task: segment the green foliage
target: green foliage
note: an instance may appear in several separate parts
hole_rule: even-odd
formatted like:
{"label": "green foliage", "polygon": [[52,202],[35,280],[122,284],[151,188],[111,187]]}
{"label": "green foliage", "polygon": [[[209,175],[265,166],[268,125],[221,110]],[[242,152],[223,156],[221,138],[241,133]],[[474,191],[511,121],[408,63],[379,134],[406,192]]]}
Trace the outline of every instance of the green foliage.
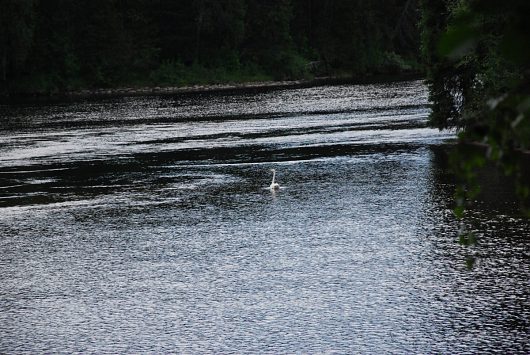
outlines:
{"label": "green foliage", "polygon": [[6,91],[6,86],[16,78],[15,73],[24,69],[34,39],[35,29],[35,1],[29,0],[1,0],[0,6],[0,82]]}
{"label": "green foliage", "polygon": [[180,62],[168,61],[161,64],[157,69],[153,70],[149,76],[149,82],[140,83],[146,85],[186,86],[190,85],[207,84],[236,83],[241,82],[264,81],[272,80],[272,78],[266,74],[256,66],[238,67],[235,69],[229,69],[222,67],[209,68],[198,64],[194,64],[189,67]]}
{"label": "green foliage", "polygon": [[186,78],[188,71],[186,67],[180,62],[170,61],[164,62],[156,69],[150,74],[150,80],[154,82],[159,83],[163,85],[183,85],[187,83]]}
{"label": "green foliage", "polygon": [[[433,108],[431,123],[439,128],[454,127],[460,128],[459,145],[454,154],[454,169],[461,180],[461,186],[457,192],[457,215],[463,208],[464,204],[472,198],[477,189],[476,172],[487,160],[493,162],[506,174],[514,177],[524,210],[530,216],[528,192],[529,180],[524,171],[524,155],[528,153],[530,145],[530,51],[530,26],[525,15],[530,13],[530,3],[523,0],[515,0],[508,3],[481,0],[439,1],[423,1],[422,37],[425,61],[428,67],[428,80]],[[472,145],[482,147],[478,149],[468,149]]]}
{"label": "green foliage", "polygon": [[0,81],[2,93],[52,93],[89,87],[104,87],[126,85],[180,85],[256,79],[295,79],[308,78],[315,73],[326,75],[341,73],[362,77],[377,73],[392,73],[417,70],[418,51],[417,0],[386,0],[384,5],[358,0],[270,0],[104,0],[82,1],[58,0],[43,1],[31,0],[0,0]]}
{"label": "green foliage", "polygon": [[466,233],[460,234],[459,239],[459,244],[465,246],[469,246],[476,245],[477,243],[477,238],[475,234],[470,232]]}
{"label": "green foliage", "polygon": [[476,257],[469,255],[470,256],[466,256],[466,261],[465,259],[466,265],[467,270],[471,270],[473,269],[475,265],[477,260]]}

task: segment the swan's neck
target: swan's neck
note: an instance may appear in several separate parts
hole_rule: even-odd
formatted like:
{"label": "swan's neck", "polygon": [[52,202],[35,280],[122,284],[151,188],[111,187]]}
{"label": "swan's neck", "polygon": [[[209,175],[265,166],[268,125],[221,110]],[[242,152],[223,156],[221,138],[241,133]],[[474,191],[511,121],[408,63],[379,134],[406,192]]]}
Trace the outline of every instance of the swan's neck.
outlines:
{"label": "swan's neck", "polygon": [[271,184],[272,186],[275,182],[275,171],[273,171],[273,175]]}

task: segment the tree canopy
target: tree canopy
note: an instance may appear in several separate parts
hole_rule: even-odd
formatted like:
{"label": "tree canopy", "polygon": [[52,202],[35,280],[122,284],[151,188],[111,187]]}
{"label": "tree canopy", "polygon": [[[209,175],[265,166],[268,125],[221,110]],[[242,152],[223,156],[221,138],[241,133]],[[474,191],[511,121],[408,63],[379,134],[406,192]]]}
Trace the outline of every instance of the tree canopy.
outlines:
{"label": "tree canopy", "polygon": [[459,188],[457,197],[460,205],[457,211],[461,212],[465,201],[477,194],[479,188],[475,180],[475,172],[489,160],[496,163],[506,174],[515,177],[518,193],[528,215],[530,198],[528,156],[530,148],[530,44],[530,23],[526,17],[530,12],[530,1],[516,0],[501,2],[489,0],[423,0],[421,4],[422,10],[422,44],[432,105],[431,123],[438,128],[456,127],[460,132],[459,139],[460,143],[454,157],[456,171],[462,179],[463,184]]}
{"label": "tree canopy", "polygon": [[4,94],[23,92],[48,93],[90,87],[103,87],[125,85],[181,85],[204,81],[223,81],[260,79],[297,79],[315,75],[334,75],[340,73],[361,76],[377,73],[394,73],[418,68],[419,40],[417,3],[413,0],[386,0],[385,5],[359,0],[274,0],[268,1],[246,0],[97,0],[90,1],[46,0],[0,0],[0,92]]}

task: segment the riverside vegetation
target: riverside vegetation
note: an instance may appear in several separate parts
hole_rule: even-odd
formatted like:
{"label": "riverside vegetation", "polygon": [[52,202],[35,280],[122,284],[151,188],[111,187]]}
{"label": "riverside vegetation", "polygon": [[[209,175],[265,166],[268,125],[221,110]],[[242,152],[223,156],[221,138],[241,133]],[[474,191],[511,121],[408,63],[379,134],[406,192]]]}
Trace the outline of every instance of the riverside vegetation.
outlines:
{"label": "riverside vegetation", "polygon": [[422,16],[422,44],[432,105],[431,124],[441,129],[455,127],[459,130],[459,143],[453,155],[453,169],[461,181],[456,198],[457,205],[456,212],[459,216],[480,191],[477,173],[488,164],[494,163],[504,174],[512,176],[525,214],[530,217],[530,161],[529,157],[530,143],[530,46],[530,23],[526,18],[530,11],[530,2],[523,0],[502,2],[486,0],[469,0],[451,1],[441,0],[429,1],[425,0],[421,2]]}
{"label": "riverside vegetation", "polygon": [[419,41],[417,5],[410,0],[387,0],[385,6],[366,1],[248,0],[177,0],[114,0],[74,1],[2,0],[0,43],[0,81],[2,94],[23,93],[39,93],[44,94],[97,87],[144,86],[171,86],[294,79],[303,79],[324,75],[365,76],[369,74],[394,73],[418,69]]}

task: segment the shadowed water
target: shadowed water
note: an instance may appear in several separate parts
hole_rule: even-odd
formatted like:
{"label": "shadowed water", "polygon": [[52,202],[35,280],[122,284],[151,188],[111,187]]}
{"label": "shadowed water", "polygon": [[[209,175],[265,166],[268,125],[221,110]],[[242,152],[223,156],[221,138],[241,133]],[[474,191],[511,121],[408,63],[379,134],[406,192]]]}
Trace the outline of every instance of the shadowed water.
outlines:
{"label": "shadowed water", "polygon": [[[463,224],[479,236],[479,245],[464,248],[456,242],[460,225],[450,212],[453,181],[447,170],[447,142],[454,134],[427,128],[427,91],[420,81],[387,84],[335,86],[258,92],[94,100],[46,104],[1,106],[0,177],[0,353],[166,353],[484,353],[529,353],[530,223],[517,217],[514,203],[510,199],[498,200],[494,206],[479,203]],[[271,167],[276,169],[281,190],[270,192]],[[494,196],[500,196],[504,186],[495,186]]]}

